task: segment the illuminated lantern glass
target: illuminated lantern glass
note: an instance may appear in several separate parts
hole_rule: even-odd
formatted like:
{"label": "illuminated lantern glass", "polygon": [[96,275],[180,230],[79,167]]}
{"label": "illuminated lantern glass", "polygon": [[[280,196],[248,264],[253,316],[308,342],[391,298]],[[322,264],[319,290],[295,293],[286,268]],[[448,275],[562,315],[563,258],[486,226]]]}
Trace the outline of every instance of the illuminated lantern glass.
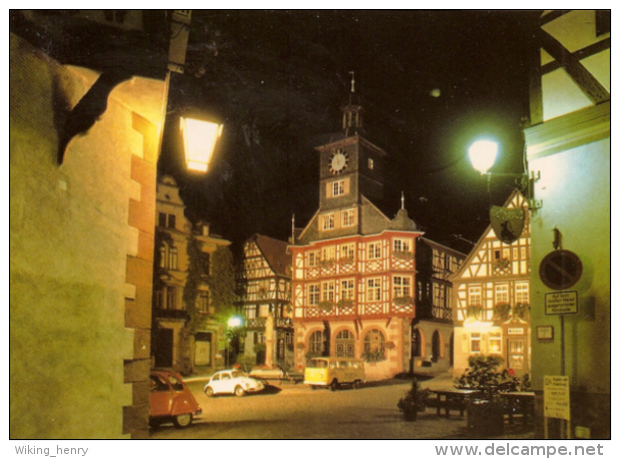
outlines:
{"label": "illuminated lantern glass", "polygon": [[498,143],[490,140],[478,140],[471,145],[468,151],[470,160],[474,168],[481,173],[484,174],[492,167],[496,159],[498,152]]}
{"label": "illuminated lantern glass", "polygon": [[208,121],[191,118],[181,117],[180,122],[184,145],[187,169],[202,172],[206,172],[210,163],[216,145],[222,133],[223,125]]}
{"label": "illuminated lantern glass", "polygon": [[232,316],[228,321],[228,326],[231,328],[239,327],[242,323],[241,318],[240,318],[236,316]]}

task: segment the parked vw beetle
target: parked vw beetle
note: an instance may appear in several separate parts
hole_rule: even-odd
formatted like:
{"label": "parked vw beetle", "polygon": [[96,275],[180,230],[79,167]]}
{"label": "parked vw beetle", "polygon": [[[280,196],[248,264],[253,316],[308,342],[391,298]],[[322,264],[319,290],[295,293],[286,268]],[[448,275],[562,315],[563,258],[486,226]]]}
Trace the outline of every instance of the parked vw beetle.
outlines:
{"label": "parked vw beetle", "polygon": [[237,396],[242,396],[248,393],[253,393],[261,391],[265,388],[264,382],[248,376],[240,370],[223,370],[213,374],[203,389],[205,393],[208,397],[218,394],[233,394]]}
{"label": "parked vw beetle", "polygon": [[157,425],[164,422],[172,421],[176,428],[181,428],[189,426],[192,422],[194,416],[201,414],[202,411],[195,398],[178,373],[168,370],[152,370],[150,376],[150,421],[151,425]]}

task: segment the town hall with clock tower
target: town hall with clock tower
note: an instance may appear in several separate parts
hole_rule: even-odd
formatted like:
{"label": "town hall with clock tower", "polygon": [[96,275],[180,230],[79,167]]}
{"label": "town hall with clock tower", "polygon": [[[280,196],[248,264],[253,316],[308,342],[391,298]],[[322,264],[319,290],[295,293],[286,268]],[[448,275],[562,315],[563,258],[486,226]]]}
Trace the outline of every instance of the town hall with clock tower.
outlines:
{"label": "town hall with clock tower", "polygon": [[[416,263],[432,264],[434,255],[443,257],[444,265],[455,270],[464,256],[458,252],[425,239],[416,224],[408,215],[402,197],[400,209],[394,218],[388,217],[374,204],[382,198],[384,182],[384,163],[388,157],[385,151],[365,138],[362,129],[362,106],[353,80],[348,98],[341,108],[343,115],[343,136],[316,148],[320,156],[319,209],[303,229],[294,229],[289,248],[292,258],[292,303],[295,332],[295,367],[304,368],[307,359],[316,356],[327,356],[357,358],[365,361],[367,379],[381,379],[412,371],[441,371],[449,369],[452,330],[449,299],[445,293],[440,305],[434,302],[433,271],[423,279],[416,277]],[[447,275],[443,273],[437,279],[446,291]],[[417,251],[425,255],[418,261]]]}

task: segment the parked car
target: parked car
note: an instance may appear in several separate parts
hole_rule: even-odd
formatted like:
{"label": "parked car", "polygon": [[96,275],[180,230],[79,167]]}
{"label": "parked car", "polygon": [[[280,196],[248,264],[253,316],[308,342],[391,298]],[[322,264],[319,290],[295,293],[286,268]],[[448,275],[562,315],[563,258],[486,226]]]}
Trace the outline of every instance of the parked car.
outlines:
{"label": "parked car", "polygon": [[271,368],[254,368],[250,371],[249,376],[264,381],[275,381],[281,383],[284,381],[288,381],[296,384],[304,380],[304,375],[293,370],[288,370],[288,371],[281,367]]}
{"label": "parked car", "polygon": [[318,387],[330,387],[332,391],[338,390],[342,384],[351,385],[357,389],[365,382],[365,378],[364,361],[350,358],[324,357],[311,358],[306,367],[304,374],[304,384],[309,384],[314,390]]}
{"label": "parked car", "polygon": [[242,396],[248,393],[254,393],[262,390],[266,387],[263,382],[257,379],[248,376],[240,370],[223,370],[215,373],[209,380],[204,387],[204,391],[207,396],[212,396],[218,394],[233,394],[237,396]]}
{"label": "parked car", "polygon": [[189,426],[192,422],[194,416],[201,414],[202,411],[195,398],[179,374],[169,370],[152,370],[150,376],[150,421],[151,425],[157,425],[164,422],[172,421],[176,428],[181,428]]}

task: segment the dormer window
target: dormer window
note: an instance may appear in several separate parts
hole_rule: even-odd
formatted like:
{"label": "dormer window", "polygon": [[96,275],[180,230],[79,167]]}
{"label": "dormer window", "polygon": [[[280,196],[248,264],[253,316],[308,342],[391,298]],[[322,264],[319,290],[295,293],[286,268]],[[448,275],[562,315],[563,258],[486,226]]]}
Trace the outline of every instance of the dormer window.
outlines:
{"label": "dormer window", "polygon": [[369,171],[370,170],[374,170],[374,160],[372,158],[368,158],[368,162],[367,162]]}
{"label": "dormer window", "polygon": [[335,220],[334,213],[330,213],[322,216],[322,230],[329,230],[334,229],[335,225]]}
{"label": "dormer window", "polygon": [[343,227],[352,226],[356,224],[356,210],[357,209],[354,208],[350,209],[346,209],[342,211],[342,225]]}

